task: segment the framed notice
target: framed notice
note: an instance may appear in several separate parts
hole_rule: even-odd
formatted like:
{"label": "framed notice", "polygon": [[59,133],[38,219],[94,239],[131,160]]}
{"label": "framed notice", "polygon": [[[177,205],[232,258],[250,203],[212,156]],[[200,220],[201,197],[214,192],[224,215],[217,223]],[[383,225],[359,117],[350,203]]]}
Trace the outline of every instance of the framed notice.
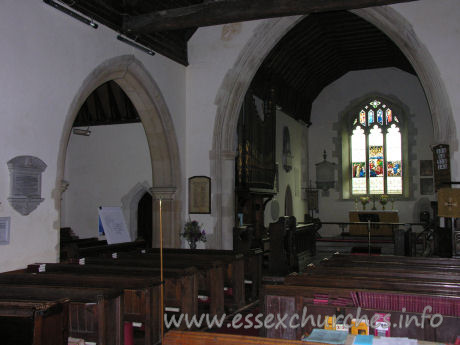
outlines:
{"label": "framed notice", "polygon": [[432,176],[433,174],[433,164],[432,160],[420,160],[420,176]]}
{"label": "framed notice", "polygon": [[432,149],[433,151],[434,174],[435,186],[436,190],[440,189],[447,181],[447,183],[451,182],[450,158],[449,149],[449,145],[445,144],[435,145]]}
{"label": "framed notice", "polygon": [[189,214],[211,214],[211,178],[204,176],[195,176],[189,178]]}

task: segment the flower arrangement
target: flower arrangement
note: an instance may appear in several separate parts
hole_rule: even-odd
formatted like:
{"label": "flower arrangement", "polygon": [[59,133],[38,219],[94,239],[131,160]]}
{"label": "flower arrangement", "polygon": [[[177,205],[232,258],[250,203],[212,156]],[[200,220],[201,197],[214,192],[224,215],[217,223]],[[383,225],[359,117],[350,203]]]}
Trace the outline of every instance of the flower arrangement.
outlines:
{"label": "flower arrangement", "polygon": [[382,206],[382,210],[385,210],[385,206],[389,200],[389,196],[387,195],[381,195],[380,198],[380,202]]}
{"label": "flower arrangement", "polygon": [[361,196],[360,199],[361,203],[363,207],[363,210],[367,209],[366,208],[366,204],[369,203],[370,198],[368,197],[370,196]]}
{"label": "flower arrangement", "polygon": [[191,249],[196,249],[196,242],[205,242],[207,241],[206,237],[206,233],[205,230],[202,230],[202,224],[200,224],[195,220],[191,220],[189,217],[189,219],[184,225],[184,232],[180,234],[183,237],[187,240]]}

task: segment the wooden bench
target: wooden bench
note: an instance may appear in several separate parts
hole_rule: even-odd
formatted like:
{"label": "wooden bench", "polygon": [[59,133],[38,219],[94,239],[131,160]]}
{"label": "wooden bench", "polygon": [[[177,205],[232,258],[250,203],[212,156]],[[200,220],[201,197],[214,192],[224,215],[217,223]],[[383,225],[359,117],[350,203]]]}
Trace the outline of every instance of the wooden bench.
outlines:
{"label": "wooden bench", "polygon": [[[456,262],[432,259],[426,260],[427,264],[414,258],[400,257],[370,257],[335,255],[330,259],[325,260],[317,267],[311,266],[304,274],[291,274],[285,277],[283,285],[268,285],[264,287],[265,299],[265,313],[286,313],[290,315],[301,312],[305,306],[314,317],[335,314],[337,308],[343,309],[345,314],[355,314],[359,306],[362,311],[372,315],[376,312],[391,313],[391,324],[399,325],[399,316],[415,316],[420,320],[424,307],[428,305],[433,307],[432,314],[441,313],[445,320],[439,328],[431,327],[425,319],[425,328],[401,328],[391,329],[392,336],[404,336],[426,340],[450,342],[455,340],[456,330],[460,329],[460,268]],[[267,330],[268,336],[292,338],[298,336],[299,330]],[[312,326],[305,331],[311,331]]]}
{"label": "wooden bench", "polygon": [[131,251],[136,250],[147,248],[146,242],[142,240],[137,240],[139,241],[120,243],[107,245],[86,246],[78,249],[78,257],[99,256],[112,256],[112,253],[121,252]]}
{"label": "wooden bench", "polygon": [[[246,302],[245,299],[245,256],[231,251],[211,250],[198,250],[176,249],[168,248],[163,250],[163,255],[166,261],[174,259],[191,263],[196,263],[209,264],[215,262],[222,262],[225,266],[224,270],[225,284],[227,288],[231,288],[233,305],[231,309],[234,310],[238,309],[244,306]],[[159,256],[159,249],[155,247],[154,249],[146,250],[144,254],[153,254]],[[258,276],[254,276],[255,280],[260,278]],[[129,253],[125,253],[124,255],[129,255]],[[254,264],[254,258],[252,262]]]}
{"label": "wooden bench", "polygon": [[[197,299],[198,293],[197,274],[197,270],[193,268],[185,269],[167,269],[164,271],[165,291],[164,299],[165,311],[171,310],[176,313],[182,313],[192,315],[198,315],[198,306]],[[37,273],[44,270],[49,273],[64,272],[78,275],[82,274],[101,275],[115,275],[129,279],[133,276],[138,277],[159,278],[160,270],[156,268],[134,266],[85,265],[71,264],[47,263],[45,268],[39,264],[28,265],[28,272]]]}
{"label": "wooden bench", "polygon": [[114,288],[110,289],[105,289],[65,287],[34,285],[24,285],[0,284],[0,300],[9,300],[13,299],[18,300],[56,301],[64,299],[69,299],[69,336],[95,342],[99,345],[122,345],[123,341],[123,332],[122,317],[123,311],[122,290]]}
{"label": "wooden bench", "polygon": [[145,328],[144,344],[152,344],[152,340],[157,343],[160,339],[160,335],[159,324],[162,314],[159,302],[160,294],[160,278],[147,278],[134,276],[94,275],[59,273],[48,273],[36,274],[21,272],[12,272],[5,274],[0,274],[0,284],[17,284],[36,285],[59,286],[100,288],[107,288],[116,286],[118,288],[123,289],[123,296],[124,308],[123,321],[128,322],[135,322],[144,324]]}
{"label": "wooden bench", "polygon": [[311,256],[316,255],[316,237],[317,225],[313,223],[305,224],[296,224],[296,218],[292,216],[290,217],[280,217],[278,221],[269,225],[270,246],[269,261],[269,271],[271,275],[275,275],[282,276],[291,272],[295,272],[302,271]]}
{"label": "wooden bench", "polygon": [[190,254],[203,255],[213,259],[213,255],[219,258],[223,256],[228,257],[229,260],[235,260],[238,262],[233,269],[237,271],[232,274],[238,278],[240,267],[236,266],[240,265],[239,260],[241,260],[241,255],[243,255],[244,265],[244,281],[246,302],[251,302],[258,299],[262,282],[262,278],[263,272],[262,273],[263,261],[263,252],[261,248],[248,249],[244,254],[243,254],[228,250],[212,250],[214,249],[198,250],[167,249],[166,252],[181,254],[185,253]]}
{"label": "wooden bench", "polygon": [[[350,296],[356,293],[357,289],[330,288],[310,286],[278,285],[266,285],[264,289],[265,298],[264,309],[265,315],[270,314],[283,316],[287,314],[287,321],[295,314],[301,317],[305,311],[306,319],[310,314],[315,322],[319,319],[323,322],[326,315],[331,316],[335,315],[338,307],[345,316],[349,314],[355,317],[360,306],[360,315],[367,315],[369,320],[377,313],[390,313],[390,322],[393,326],[390,331],[392,337],[406,337],[424,340],[442,342],[450,342],[454,341],[460,328],[460,318],[451,316],[443,316],[443,323],[438,327],[431,327],[429,320],[424,319],[424,327],[414,327],[414,321],[411,327],[405,329],[404,324],[408,318],[416,317],[418,321],[422,320],[422,313],[398,310],[382,306],[378,308],[367,308],[355,304]],[[304,328],[271,328],[266,330],[266,337],[289,339],[298,339],[305,332],[310,333],[313,328],[311,318]],[[395,299],[399,296],[414,296],[413,294],[391,293],[387,291],[361,289],[360,292],[373,294],[377,298],[392,295]],[[322,301],[321,304],[315,303],[315,299],[319,296]],[[433,296],[428,294],[424,295],[417,295],[428,299]],[[448,300],[452,296],[438,296]],[[400,320],[405,320],[401,328],[399,324]]]}
{"label": "wooden bench", "polygon": [[[222,264],[218,262],[208,263],[193,262],[193,266],[185,260],[181,260],[177,258],[165,259],[163,264],[166,270],[171,269],[185,269],[195,267],[196,273],[198,290],[196,296],[197,300],[207,298],[209,299],[209,308],[208,312],[213,315],[220,315],[224,313],[224,268]],[[84,262],[87,265],[102,265],[112,267],[126,267],[124,266],[151,268],[159,271],[160,259],[157,255],[147,255],[137,255],[123,256],[116,259],[92,257],[82,258],[78,260],[80,264]]]}
{"label": "wooden bench", "polygon": [[163,344],[166,345],[326,345],[322,343],[315,343],[302,341],[273,339],[267,338],[249,336],[214,333],[197,332],[177,331],[171,331],[165,335]]}
{"label": "wooden bench", "polygon": [[371,256],[349,255],[336,254],[330,258],[326,258],[321,261],[321,266],[350,267],[373,267],[377,268],[382,267],[389,268],[387,267],[398,268],[414,268],[416,269],[422,267],[423,269],[454,272],[460,270],[460,261],[456,259],[432,258],[404,257],[406,256]]}
{"label": "wooden bench", "polygon": [[69,313],[68,308],[68,300],[54,301],[42,301],[0,300],[0,337],[2,345],[68,345],[68,333],[69,329],[68,318]]}

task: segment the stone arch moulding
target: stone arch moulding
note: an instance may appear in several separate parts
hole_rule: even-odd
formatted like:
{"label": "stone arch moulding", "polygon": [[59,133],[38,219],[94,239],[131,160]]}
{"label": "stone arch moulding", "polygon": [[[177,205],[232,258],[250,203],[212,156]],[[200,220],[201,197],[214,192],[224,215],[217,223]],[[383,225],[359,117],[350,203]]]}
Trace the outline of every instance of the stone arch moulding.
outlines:
{"label": "stone arch moulding", "polygon": [[[231,248],[234,219],[234,162],[236,142],[235,134],[239,113],[244,97],[255,74],[266,56],[279,40],[296,24],[304,17],[293,16],[280,18],[265,20],[256,28],[253,35],[243,49],[233,67],[229,69],[217,93],[215,103],[217,107],[213,138],[213,146],[210,154],[211,162],[211,175],[214,182],[213,189],[213,203],[216,239],[222,248]],[[389,6],[354,10],[352,12],[373,24],[392,39],[398,46],[411,63],[419,78],[426,95],[432,117],[435,143],[442,142],[450,144],[453,151],[457,150],[458,143],[455,130],[455,124],[451,106],[445,87],[438,69],[432,57],[424,45],[420,42],[411,25],[403,16]]]}
{"label": "stone arch moulding", "polygon": [[[84,81],[69,108],[60,142],[60,148],[58,160],[58,170],[55,194],[56,206],[60,211],[61,184],[64,174],[66,151],[73,123],[81,106],[89,95],[100,85],[111,80],[115,81],[129,97],[139,114],[146,134],[151,160],[153,186],[150,190],[154,198],[153,207],[153,219],[154,229],[158,229],[160,217],[159,211],[161,198],[163,213],[162,219],[164,232],[163,242],[166,247],[175,247],[180,246],[181,202],[181,175],[178,145],[172,119],[165,101],[159,88],[141,62],[132,55],[124,55],[109,59],[98,66]],[[154,231],[153,246],[159,246],[159,231]]]}
{"label": "stone arch moulding", "polygon": [[151,188],[148,182],[144,181],[146,182],[140,183],[138,182],[126,195],[122,197],[121,201],[123,214],[124,214],[130,235],[133,240],[137,238],[138,234],[138,210],[139,202],[146,193],[152,194]]}

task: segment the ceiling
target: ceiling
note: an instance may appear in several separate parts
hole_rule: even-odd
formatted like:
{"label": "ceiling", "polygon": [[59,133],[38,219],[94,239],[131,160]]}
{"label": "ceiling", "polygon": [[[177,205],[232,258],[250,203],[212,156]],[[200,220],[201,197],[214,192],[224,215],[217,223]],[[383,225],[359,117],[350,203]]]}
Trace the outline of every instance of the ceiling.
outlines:
{"label": "ceiling", "polygon": [[[356,15],[344,10],[327,11],[327,8],[307,16],[288,33],[284,37],[268,55],[254,78],[252,85],[255,94],[262,98],[274,91],[276,102],[287,114],[306,123],[310,122],[311,105],[322,89],[348,72],[357,70],[393,67],[415,74],[409,62],[394,43],[384,34],[374,26]],[[187,42],[200,25],[211,25],[209,20],[198,16],[196,27],[187,27],[187,23],[181,23],[181,16],[193,10],[187,11],[187,5],[190,9],[198,7],[205,14],[211,11],[218,14],[220,9],[211,7],[221,4],[237,3],[239,1],[221,0],[206,1],[198,0],[71,0],[66,0],[69,6],[88,17],[113,29],[149,48],[183,65],[188,65],[187,52]],[[162,29],[145,26],[132,30],[126,24],[129,19],[135,19],[152,13],[156,15],[176,13],[177,25],[174,19],[163,21]],[[398,0],[348,0],[347,5],[352,4],[367,3],[398,2]],[[333,0],[322,0],[318,3],[329,4],[333,3],[342,4],[346,2]],[[282,0],[286,3],[291,2],[300,5],[309,1]],[[159,31],[171,27],[181,29]],[[298,8],[288,13],[297,13]],[[173,11],[180,10],[180,15]],[[240,10],[240,18],[244,18]],[[259,0],[253,0],[256,5]],[[277,2],[272,0],[268,4]],[[123,117],[130,118],[129,114]],[[239,18],[237,13],[234,18]]]}
{"label": "ceiling", "polygon": [[82,127],[104,125],[120,124],[140,122],[140,118],[134,106],[126,94],[117,83],[112,80],[101,85],[90,94],[80,109],[74,122],[73,127]]}
{"label": "ceiling", "polygon": [[415,74],[413,68],[399,49],[387,36],[374,26],[363,19],[347,11],[336,11],[311,14],[304,19],[285,35],[265,59],[253,81],[253,87],[256,94],[262,98],[268,94],[270,87],[275,90],[276,103],[288,114],[307,123],[310,122],[311,105],[322,89],[350,71],[390,67],[398,68],[409,73]]}
{"label": "ceiling", "polygon": [[122,27],[126,18],[134,17],[140,14],[154,12],[176,7],[182,7],[195,4],[202,3],[202,0],[155,0],[151,1],[141,0],[65,0],[64,3],[81,13],[97,22],[105,25],[147,47],[183,65],[188,65],[187,52],[187,42],[196,30],[196,27],[183,29],[158,32],[142,32],[130,33]]}

